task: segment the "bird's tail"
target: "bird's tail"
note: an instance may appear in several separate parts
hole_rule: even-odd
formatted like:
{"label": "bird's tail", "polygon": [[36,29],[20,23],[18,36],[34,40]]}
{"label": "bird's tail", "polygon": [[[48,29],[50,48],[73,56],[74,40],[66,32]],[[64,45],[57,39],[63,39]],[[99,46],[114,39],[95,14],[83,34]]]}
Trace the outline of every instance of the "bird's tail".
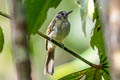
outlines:
{"label": "bird's tail", "polygon": [[45,65],[44,72],[45,76],[47,74],[53,75],[54,71],[54,56],[55,48],[51,48],[47,50],[47,55]]}

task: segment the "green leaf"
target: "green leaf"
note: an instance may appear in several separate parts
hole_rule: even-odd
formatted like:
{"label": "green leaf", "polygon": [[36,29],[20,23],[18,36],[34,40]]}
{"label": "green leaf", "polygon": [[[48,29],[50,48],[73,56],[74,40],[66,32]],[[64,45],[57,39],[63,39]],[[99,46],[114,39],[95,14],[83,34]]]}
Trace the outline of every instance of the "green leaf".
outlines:
{"label": "green leaf", "polygon": [[85,69],[81,71],[76,72],[63,77],[58,80],[79,80],[92,68],[88,68],[86,69]]}
{"label": "green leaf", "polygon": [[104,67],[108,66],[108,63],[106,54],[104,44],[103,31],[102,26],[101,28],[102,24],[101,21],[99,15],[100,17],[99,12],[99,7],[97,2],[94,2],[95,8],[95,10],[93,16],[93,20],[96,20],[96,22],[93,35],[91,38],[91,41],[90,42],[92,47],[94,48],[95,45],[98,49],[98,52],[100,60],[103,66]]}
{"label": "green leaf", "polygon": [[95,10],[93,16],[93,20],[96,20],[96,22],[93,35],[91,38],[91,41],[90,42],[92,47],[94,48],[95,45],[98,49],[98,52],[100,60],[100,64],[101,62],[103,69],[102,67],[102,72],[101,73],[105,80],[110,80],[107,78],[110,78],[109,73],[109,66],[106,54],[104,44],[103,32],[102,25],[101,21],[99,15],[100,17],[98,7],[99,7],[97,3],[95,1]]}
{"label": "green leaf", "polygon": [[[91,67],[91,68],[84,69],[84,70],[73,73],[63,77],[57,80],[80,80],[84,78],[82,77],[86,78],[83,80],[102,80],[102,76],[104,79],[105,80],[110,80],[109,74],[107,73],[108,71],[107,70],[103,70],[97,69]],[[106,73],[106,71],[107,71],[107,72]]]}
{"label": "green leaf", "polygon": [[28,27],[27,27],[29,35],[30,34],[35,34],[36,32],[41,26],[45,20],[47,15],[48,9],[52,7],[56,8],[61,1],[62,0],[25,0],[25,5],[27,13],[27,19]]}
{"label": "green leaf", "polygon": [[106,66],[108,66],[108,63],[106,54],[104,45],[103,32],[102,28],[98,27],[96,27],[96,30],[95,28],[94,33],[92,37],[91,36],[91,40],[90,43],[93,48],[94,48],[95,45],[98,49],[98,52],[100,60],[103,65],[103,67]]}
{"label": "green leaf", "polygon": [[4,37],[1,26],[0,27],[0,53],[2,51],[4,43]]}
{"label": "green leaf", "polygon": [[101,53],[102,50],[102,52],[106,51],[104,49],[104,42],[103,35],[102,26],[101,28],[102,24],[101,21],[99,17],[99,13],[98,6],[96,2],[94,2],[95,8],[95,10],[93,14],[93,20],[96,20],[96,22],[93,35],[91,38],[91,41],[90,42],[92,47],[94,48],[95,45]]}
{"label": "green leaf", "polygon": [[82,29],[86,37],[86,19],[88,11],[88,0],[78,0],[80,1],[76,0],[76,3],[79,4],[80,4],[80,13],[82,24]]}
{"label": "green leaf", "polygon": [[108,73],[104,71],[102,71],[102,75],[104,79],[105,80],[110,80],[110,77]]}
{"label": "green leaf", "polygon": [[99,50],[100,52],[104,52],[105,50],[104,51],[104,46],[103,33],[102,35],[103,32],[101,28],[100,30],[93,34],[93,36],[91,38],[91,42],[90,42],[92,47],[94,48],[95,45]]}
{"label": "green leaf", "polygon": [[85,80],[102,80],[102,75],[100,71],[101,70],[98,70],[94,68],[90,70],[86,75]]}
{"label": "green leaf", "polygon": [[[95,45],[98,49],[98,52],[100,60],[101,63],[104,71],[103,70],[103,75],[105,79],[106,80],[110,80],[106,78],[110,78],[109,73],[109,66],[107,58],[105,51],[104,45],[103,32],[101,27],[98,31],[98,28],[100,27],[96,27],[96,30],[95,28],[94,33],[92,37],[91,38],[91,46],[94,48]],[[107,70],[106,71],[106,69],[107,69]],[[88,80],[89,80],[89,79],[88,78]]]}

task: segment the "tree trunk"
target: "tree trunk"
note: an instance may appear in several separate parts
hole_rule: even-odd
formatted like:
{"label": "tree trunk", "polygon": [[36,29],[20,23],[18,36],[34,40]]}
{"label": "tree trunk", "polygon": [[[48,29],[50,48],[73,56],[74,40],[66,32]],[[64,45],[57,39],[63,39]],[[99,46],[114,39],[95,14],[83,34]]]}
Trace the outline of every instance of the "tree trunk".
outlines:
{"label": "tree trunk", "polygon": [[113,80],[120,80],[120,0],[99,0],[100,2],[100,6],[102,6],[101,9],[103,20],[104,26],[103,24],[104,28],[104,32],[106,45],[107,49],[108,57],[110,65],[110,71],[112,79]]}
{"label": "tree trunk", "polygon": [[13,46],[14,52],[13,50],[14,54],[13,52],[14,59],[16,66],[17,76],[18,80],[32,80],[31,75],[31,66],[29,57],[29,53],[27,44],[28,40],[27,42],[27,37],[26,26],[27,28],[26,23],[26,19],[23,5],[22,4],[22,0],[10,0],[12,1],[11,4],[11,14],[12,18],[11,16],[12,22],[11,20],[12,36]]}

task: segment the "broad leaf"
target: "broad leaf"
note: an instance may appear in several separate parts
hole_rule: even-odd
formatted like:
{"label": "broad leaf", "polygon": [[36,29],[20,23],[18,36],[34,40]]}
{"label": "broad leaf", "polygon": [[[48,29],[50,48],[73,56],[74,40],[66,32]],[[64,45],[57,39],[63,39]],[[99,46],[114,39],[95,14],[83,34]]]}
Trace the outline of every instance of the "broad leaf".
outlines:
{"label": "broad leaf", "polygon": [[27,17],[28,29],[28,33],[31,34],[35,34],[36,32],[41,26],[45,20],[47,15],[48,9],[52,7],[56,8],[61,1],[62,0],[25,0],[25,5],[27,13]]}
{"label": "broad leaf", "polygon": [[103,67],[106,66],[104,67],[108,67],[108,63],[107,58],[105,51],[104,44],[103,33],[102,28],[98,27],[97,26],[95,31],[94,29],[94,33],[92,37],[91,36],[91,41],[90,42],[92,47],[94,48],[95,45],[98,49],[98,52],[100,60],[103,65]]}
{"label": "broad leaf", "polygon": [[[110,80],[109,74],[105,71],[107,70],[103,71],[105,70],[96,69],[91,67],[91,68],[84,69],[84,70],[73,73],[63,77],[58,80],[84,80],[82,79],[87,80],[102,80],[102,76],[104,79],[105,80]],[[84,77],[84,78],[83,79],[83,77]]]}
{"label": "broad leaf", "polygon": [[106,64],[106,66],[108,62],[107,61],[107,57],[105,51],[104,43],[103,34],[103,30],[101,26],[102,26],[101,20],[100,20],[98,6],[96,2],[95,5],[95,10],[93,16],[93,20],[97,20],[96,21],[94,32],[92,38],[91,36],[91,41],[90,42],[92,47],[94,48],[95,45],[98,49],[99,57],[101,61],[102,64]]}
{"label": "broad leaf", "polygon": [[4,43],[4,37],[3,32],[1,26],[0,29],[0,53],[2,51]]}
{"label": "broad leaf", "polygon": [[[105,50],[104,45],[104,43],[102,31],[102,28],[98,30],[95,32],[94,30],[94,33],[91,39],[91,46],[94,48],[95,45],[98,49],[98,52],[101,64],[102,64],[103,68],[103,72],[104,74],[103,75],[105,79],[105,80],[109,80],[105,78],[108,77],[106,78],[110,77],[109,74],[109,66],[106,54],[104,48]],[[106,71],[106,69],[107,69],[107,70]],[[89,80],[89,79],[88,78],[88,80]]]}
{"label": "broad leaf", "polygon": [[110,77],[108,73],[106,72],[108,71],[102,71],[102,75],[104,79],[105,80],[110,80]]}
{"label": "broad leaf", "polygon": [[102,65],[103,68],[102,71],[103,69],[102,74],[104,76],[105,80],[109,80],[107,79],[109,76],[109,66],[106,54],[104,44],[103,34],[103,30],[101,26],[102,26],[101,19],[100,21],[98,6],[96,2],[95,5],[95,11],[93,17],[94,21],[95,19],[96,21],[94,32],[92,38],[91,36],[91,41],[90,42],[92,47],[94,48],[95,45],[98,49],[98,52],[100,60],[100,62]]}
{"label": "broad leaf", "polygon": [[63,77],[58,80],[80,80],[84,75],[85,77],[85,74],[92,68],[87,68],[87,69],[73,73]]}
{"label": "broad leaf", "polygon": [[101,70],[94,69],[94,68],[90,70],[86,75],[85,80],[102,80],[102,75],[100,71]]}
{"label": "broad leaf", "polygon": [[80,12],[82,23],[82,29],[86,37],[86,19],[88,11],[88,0],[80,0]]}
{"label": "broad leaf", "polygon": [[99,50],[104,52],[104,45],[102,33],[102,29],[101,28],[98,32],[94,33],[92,37],[91,38],[91,46],[94,48],[95,45]]}
{"label": "broad leaf", "polygon": [[82,24],[82,29],[86,37],[86,19],[88,11],[88,0],[75,0],[75,2],[76,2],[79,7],[80,5],[80,13]]}

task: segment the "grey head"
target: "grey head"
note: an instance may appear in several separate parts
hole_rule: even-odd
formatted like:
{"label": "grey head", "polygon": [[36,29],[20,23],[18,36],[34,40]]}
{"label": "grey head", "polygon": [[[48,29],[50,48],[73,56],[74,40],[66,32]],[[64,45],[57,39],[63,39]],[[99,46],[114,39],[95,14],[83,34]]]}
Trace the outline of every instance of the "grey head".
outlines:
{"label": "grey head", "polygon": [[67,19],[69,14],[73,12],[71,11],[68,12],[64,11],[59,11],[61,12],[57,13],[56,18],[58,20],[66,20]]}

